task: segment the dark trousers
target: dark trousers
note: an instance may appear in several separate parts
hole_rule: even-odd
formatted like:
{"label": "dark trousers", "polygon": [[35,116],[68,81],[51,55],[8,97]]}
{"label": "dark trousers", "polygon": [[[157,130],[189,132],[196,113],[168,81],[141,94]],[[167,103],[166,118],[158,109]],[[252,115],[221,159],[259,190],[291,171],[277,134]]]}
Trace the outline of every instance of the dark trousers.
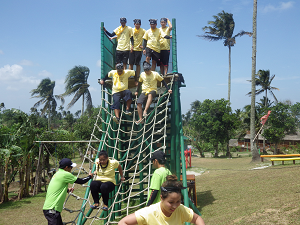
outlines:
{"label": "dark trousers", "polygon": [[109,193],[113,191],[115,187],[115,184],[111,182],[110,182],[92,181],[90,186],[91,192],[94,202],[99,204],[99,193],[101,193],[104,205],[106,205],[108,206]]}
{"label": "dark trousers", "polygon": [[43,210],[44,215],[45,217],[48,221],[48,225],[63,225],[62,218],[60,212],[53,210],[52,211],[48,210]]}

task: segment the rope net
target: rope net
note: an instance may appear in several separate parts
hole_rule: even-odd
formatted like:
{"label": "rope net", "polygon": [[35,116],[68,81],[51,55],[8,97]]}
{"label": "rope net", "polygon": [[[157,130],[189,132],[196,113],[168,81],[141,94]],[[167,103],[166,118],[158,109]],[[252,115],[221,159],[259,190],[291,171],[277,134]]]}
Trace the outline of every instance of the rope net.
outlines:
{"label": "rope net", "polygon": [[[132,103],[133,112],[130,117],[124,113],[126,105],[121,103],[120,123],[116,124],[113,120],[113,116],[111,108],[112,104],[112,97],[110,87],[102,88],[102,105],[99,111],[83,161],[81,165],[78,169],[78,177],[85,177],[89,170],[95,171],[95,161],[96,158],[92,159],[92,153],[97,153],[102,150],[107,151],[110,159],[114,159],[118,160],[122,167],[125,178],[125,182],[120,182],[118,170],[116,172],[116,180],[117,184],[114,191],[110,195],[108,207],[109,211],[102,211],[101,198],[99,208],[93,210],[89,207],[94,203],[89,188],[91,181],[84,185],[73,184],[75,191],[69,194],[64,204],[64,212],[74,213],[73,219],[64,224],[117,224],[122,217],[134,212],[138,209],[145,206],[152,173],[151,161],[149,159],[155,151],[161,150],[170,156],[170,141],[168,138],[170,131],[170,95],[166,89],[161,83],[158,87],[157,97],[153,101],[148,112],[147,116],[143,119],[144,123],[137,125],[134,122],[138,120],[137,105],[136,106],[137,98],[136,96]],[[164,78],[168,84],[169,88],[172,90],[174,75],[168,73]],[[94,140],[100,141],[99,148],[95,149],[90,143]],[[96,130],[100,131],[101,137],[95,135]],[[134,93],[135,87],[130,90]],[[88,166],[84,161],[90,162]],[[107,100],[104,96],[107,95]]]}

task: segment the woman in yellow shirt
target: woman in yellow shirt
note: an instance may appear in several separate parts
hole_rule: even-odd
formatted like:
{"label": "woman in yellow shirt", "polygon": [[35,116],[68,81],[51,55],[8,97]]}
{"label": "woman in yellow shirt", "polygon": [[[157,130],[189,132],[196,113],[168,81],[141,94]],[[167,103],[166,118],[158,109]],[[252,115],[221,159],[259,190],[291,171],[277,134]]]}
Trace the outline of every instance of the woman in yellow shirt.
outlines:
{"label": "woman in yellow shirt", "polygon": [[182,224],[185,222],[190,222],[196,225],[205,225],[203,219],[198,215],[193,212],[193,210],[181,204],[181,189],[184,188],[181,183],[177,181],[177,177],[174,175],[168,175],[166,182],[164,182],[161,188],[161,201],[148,207],[146,207],[137,211],[136,212],[125,217],[117,225],[133,225],[137,224],[142,225],[175,225]]}
{"label": "woman in yellow shirt", "polygon": [[95,175],[97,175],[95,179],[91,183],[90,187],[92,196],[94,201],[94,204],[90,206],[93,210],[94,209],[99,207],[99,193],[101,193],[103,201],[103,205],[102,209],[106,211],[108,210],[108,205],[109,193],[113,191],[115,187],[116,183],[115,176],[115,169],[118,169],[119,172],[121,177],[121,181],[124,181],[125,179],[123,175],[123,171],[121,166],[117,160],[115,160],[109,159],[108,154],[106,151],[100,151],[99,156],[99,157],[96,161],[96,169],[94,172]]}

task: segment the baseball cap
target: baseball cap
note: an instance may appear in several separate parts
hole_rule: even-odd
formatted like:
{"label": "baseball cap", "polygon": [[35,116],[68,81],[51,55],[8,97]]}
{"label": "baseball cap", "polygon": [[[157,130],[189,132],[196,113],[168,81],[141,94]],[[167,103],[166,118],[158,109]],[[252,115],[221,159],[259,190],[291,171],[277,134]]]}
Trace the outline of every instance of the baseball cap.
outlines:
{"label": "baseball cap", "polygon": [[144,71],[149,70],[151,70],[151,64],[145,61],[143,63],[143,67]]}
{"label": "baseball cap", "polygon": [[150,24],[157,24],[157,19],[149,19]]}
{"label": "baseball cap", "polygon": [[127,20],[125,17],[121,17],[120,19],[120,23],[125,22],[126,24]]}
{"label": "baseball cap", "polygon": [[63,159],[59,161],[59,168],[65,168],[66,166],[71,167],[76,167],[77,165],[77,164],[72,162],[69,158],[63,158]]}
{"label": "baseball cap", "polygon": [[134,24],[140,24],[141,26],[141,19],[135,19],[133,20]]}
{"label": "baseball cap", "polygon": [[150,159],[151,161],[155,159],[160,159],[165,160],[165,153],[162,151],[157,151],[153,153],[151,158]]}

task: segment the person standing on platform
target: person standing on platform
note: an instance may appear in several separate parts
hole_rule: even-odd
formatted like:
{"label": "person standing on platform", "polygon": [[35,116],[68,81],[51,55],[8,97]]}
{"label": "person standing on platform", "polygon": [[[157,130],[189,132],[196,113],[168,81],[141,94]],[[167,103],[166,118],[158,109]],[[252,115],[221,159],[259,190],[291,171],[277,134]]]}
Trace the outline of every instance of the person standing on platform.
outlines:
{"label": "person standing on platform", "polygon": [[[110,108],[114,110],[115,115],[112,120],[118,124],[119,124],[120,120],[120,111],[121,113],[120,104],[120,100],[123,99],[126,103],[126,110],[124,113],[131,116],[132,112],[131,113],[130,108],[132,100],[132,94],[130,90],[128,88],[128,78],[132,76],[135,76],[135,71],[133,70],[124,70],[123,63],[118,63],[116,66],[116,70],[111,70],[105,77],[105,78],[100,80],[100,84],[103,85],[108,78],[112,76],[112,86],[113,104]],[[136,79],[135,77],[135,81],[137,81]]]}
{"label": "person standing on platform", "polygon": [[120,26],[113,31],[113,33],[108,32],[105,28],[103,28],[105,33],[109,36],[112,37],[117,36],[117,40],[116,57],[116,62],[117,64],[122,62],[124,66],[124,69],[126,69],[129,56],[130,48],[131,47],[130,43],[131,41],[133,46],[134,42],[133,44],[132,33],[132,28],[128,26],[126,26],[127,20],[126,18],[122,17],[120,20],[121,26]]}
{"label": "person standing on platform", "polygon": [[[136,78],[138,79],[140,72],[140,63],[142,55],[143,47],[143,37],[145,33],[145,30],[139,26],[141,26],[141,21],[140,19],[136,19],[135,18],[134,23],[135,28],[132,29],[132,33],[133,41],[134,45],[131,45],[131,49],[129,55],[129,69],[132,70],[133,70],[133,65],[136,65]],[[137,81],[136,84],[137,85],[138,85]]]}
{"label": "person standing on platform", "polygon": [[[168,67],[170,51],[170,39],[162,38],[160,40],[160,50],[161,48],[160,57],[160,62],[159,60],[161,75],[163,76],[167,74],[168,72]],[[171,38],[170,33],[172,29],[172,25],[169,19],[167,18],[161,18],[160,22],[161,26],[160,28],[159,28],[163,37],[167,36]],[[166,25],[168,24],[169,26]]]}

